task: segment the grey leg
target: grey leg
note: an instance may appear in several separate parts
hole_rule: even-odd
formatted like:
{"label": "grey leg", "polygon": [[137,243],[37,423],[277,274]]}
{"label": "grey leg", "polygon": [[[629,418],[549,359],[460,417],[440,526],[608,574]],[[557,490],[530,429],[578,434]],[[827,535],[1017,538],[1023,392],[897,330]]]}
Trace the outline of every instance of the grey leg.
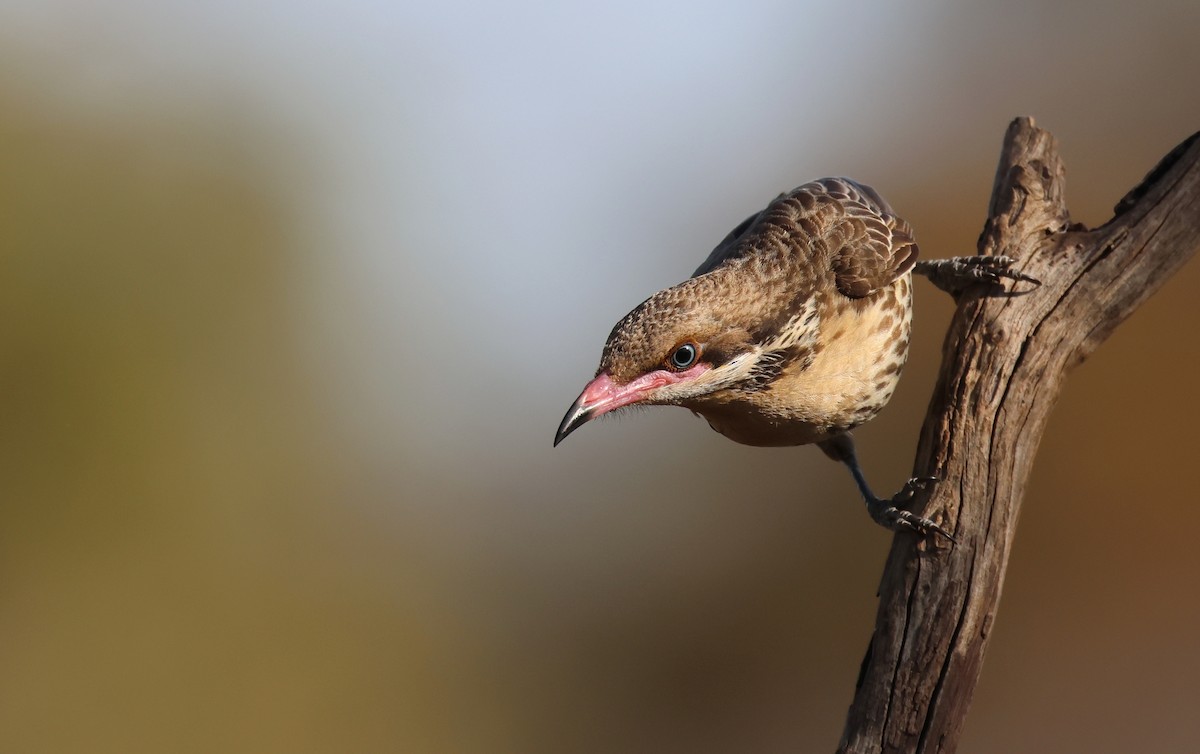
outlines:
{"label": "grey leg", "polygon": [[899,492],[890,499],[879,498],[873,493],[857,460],[853,442],[849,433],[843,433],[817,444],[831,459],[844,463],[848,468],[865,500],[869,514],[875,522],[891,530],[908,530],[924,535],[935,532],[955,543],[955,538],[934,521],[914,514],[899,507],[910,503],[916,492],[937,480],[931,477],[918,477],[908,480]]}

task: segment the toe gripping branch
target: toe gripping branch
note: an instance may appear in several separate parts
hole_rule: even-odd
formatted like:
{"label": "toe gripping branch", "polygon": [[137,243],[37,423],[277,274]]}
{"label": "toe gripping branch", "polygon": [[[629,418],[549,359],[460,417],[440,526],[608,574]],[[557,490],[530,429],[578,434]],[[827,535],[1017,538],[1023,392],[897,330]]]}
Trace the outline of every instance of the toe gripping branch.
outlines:
{"label": "toe gripping branch", "polygon": [[938,481],[936,477],[915,477],[907,481],[899,493],[889,499],[881,499],[871,495],[866,498],[868,511],[874,521],[885,527],[896,531],[907,530],[925,536],[935,532],[953,543],[957,543],[956,538],[934,521],[905,510],[901,507],[911,502],[916,492]]}
{"label": "toe gripping branch", "polygon": [[927,277],[936,287],[957,297],[973,285],[1000,285],[1005,280],[1030,283],[1037,287],[1042,283],[1035,278],[1011,268],[1018,261],[1009,256],[972,256],[946,259],[918,260],[913,268],[913,272]]}
{"label": "toe gripping branch", "polygon": [[831,459],[845,464],[864,498],[870,516],[877,523],[893,531],[910,531],[922,536],[937,533],[954,543],[958,542],[949,532],[932,520],[902,509],[912,501],[917,492],[938,481],[937,477],[916,477],[909,479],[898,493],[890,498],[879,498],[872,491],[859,464],[851,435],[847,433],[842,433],[817,444]]}

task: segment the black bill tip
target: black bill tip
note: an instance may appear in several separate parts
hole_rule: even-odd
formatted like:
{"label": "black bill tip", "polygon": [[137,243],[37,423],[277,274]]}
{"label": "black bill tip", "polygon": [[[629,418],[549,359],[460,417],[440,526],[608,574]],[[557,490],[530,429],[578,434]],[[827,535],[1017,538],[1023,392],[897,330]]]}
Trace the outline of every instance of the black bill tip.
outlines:
{"label": "black bill tip", "polygon": [[592,418],[593,414],[592,408],[582,405],[582,395],[572,405],[565,415],[556,432],[553,444],[555,447],[573,431],[584,424]]}

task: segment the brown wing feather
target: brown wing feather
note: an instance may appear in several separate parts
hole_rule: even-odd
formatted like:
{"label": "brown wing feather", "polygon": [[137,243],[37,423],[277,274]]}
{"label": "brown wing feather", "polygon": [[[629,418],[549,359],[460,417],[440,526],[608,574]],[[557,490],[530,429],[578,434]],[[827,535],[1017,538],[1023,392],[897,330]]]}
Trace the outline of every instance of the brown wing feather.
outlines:
{"label": "brown wing feather", "polygon": [[910,270],[917,260],[919,251],[908,223],[895,215],[888,204],[874,189],[845,178],[827,178],[816,183],[824,188],[827,196],[837,201],[845,211],[844,216],[830,227],[830,247],[834,252],[831,261],[838,290],[848,297],[861,298],[890,284]]}
{"label": "brown wing feather", "polygon": [[727,263],[762,252],[773,244],[764,244],[764,234],[772,235],[785,227],[789,235],[797,234],[810,239],[804,248],[825,250],[838,290],[848,297],[861,298],[891,283],[911,269],[917,258],[918,250],[909,224],[896,216],[887,203],[874,189],[846,178],[825,178],[802,186],[778,197],[766,209],[747,218],[719,243],[693,275],[697,276],[710,272]]}

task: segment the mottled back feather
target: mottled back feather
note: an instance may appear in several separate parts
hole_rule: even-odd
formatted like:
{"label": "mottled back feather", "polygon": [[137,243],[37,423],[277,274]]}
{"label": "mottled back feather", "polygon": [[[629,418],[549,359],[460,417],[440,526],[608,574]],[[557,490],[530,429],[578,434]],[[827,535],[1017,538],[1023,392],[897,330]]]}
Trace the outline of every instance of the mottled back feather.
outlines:
{"label": "mottled back feather", "polygon": [[806,184],[778,197],[766,209],[747,218],[719,243],[693,275],[701,276],[724,266],[744,263],[752,258],[778,256],[780,252],[810,255],[809,264],[832,272],[837,291],[850,298],[863,298],[892,283],[911,269],[919,254],[909,224],[896,216],[887,203],[874,189],[845,178],[826,178]]}

